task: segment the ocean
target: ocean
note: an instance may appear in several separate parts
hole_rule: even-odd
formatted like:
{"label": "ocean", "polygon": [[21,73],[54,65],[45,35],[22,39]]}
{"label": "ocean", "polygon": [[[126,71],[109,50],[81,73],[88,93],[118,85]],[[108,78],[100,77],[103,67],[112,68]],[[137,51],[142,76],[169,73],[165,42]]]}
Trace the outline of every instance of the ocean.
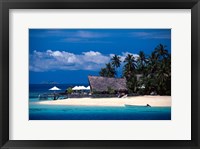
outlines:
{"label": "ocean", "polygon": [[39,95],[46,93],[52,93],[55,91],[48,90],[51,88],[55,86],[59,88],[60,89],[62,90],[56,91],[55,92],[65,92],[68,87],[80,86],[84,86],[86,87],[89,85],[87,84],[30,84],[29,87],[29,100],[31,101],[36,99],[36,97],[37,99]]}
{"label": "ocean", "polygon": [[37,104],[39,101],[38,95],[45,93],[51,93],[53,92],[48,90],[54,86],[56,86],[61,89],[59,92],[63,92],[69,87],[73,87],[77,85],[82,85],[86,87],[89,85],[87,84],[58,84],[54,85],[50,84],[30,84],[29,89],[29,120],[171,120],[171,107],[141,107],[137,106],[131,107],[108,107],[86,106],[70,106],[62,105],[64,106],[58,105],[45,105]]}

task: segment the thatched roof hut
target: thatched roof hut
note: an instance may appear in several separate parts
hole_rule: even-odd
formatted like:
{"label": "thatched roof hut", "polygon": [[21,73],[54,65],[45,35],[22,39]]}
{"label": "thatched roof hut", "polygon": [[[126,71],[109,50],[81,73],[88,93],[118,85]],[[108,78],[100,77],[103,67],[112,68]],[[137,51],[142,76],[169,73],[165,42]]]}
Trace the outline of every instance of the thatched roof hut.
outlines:
{"label": "thatched roof hut", "polygon": [[107,77],[93,76],[88,76],[89,81],[92,94],[94,92],[107,92],[109,88],[110,88],[115,91],[117,92],[120,91],[127,91],[126,80],[125,78],[111,78]]}

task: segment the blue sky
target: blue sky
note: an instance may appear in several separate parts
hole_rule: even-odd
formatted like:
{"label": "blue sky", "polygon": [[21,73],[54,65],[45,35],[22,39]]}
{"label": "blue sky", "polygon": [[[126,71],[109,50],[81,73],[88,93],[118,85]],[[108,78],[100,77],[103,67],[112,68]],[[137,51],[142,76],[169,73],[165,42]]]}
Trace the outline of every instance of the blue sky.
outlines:
{"label": "blue sky", "polygon": [[138,51],[144,51],[146,55],[149,55],[155,48],[158,44],[162,44],[167,46],[167,50],[171,53],[171,29],[29,29],[29,83],[34,84],[45,82],[70,83],[78,84],[79,83],[88,83],[87,75],[98,75],[100,68],[104,67],[106,62],[107,64],[111,57],[115,54],[119,55],[123,61],[126,55],[130,53],[137,57]]}

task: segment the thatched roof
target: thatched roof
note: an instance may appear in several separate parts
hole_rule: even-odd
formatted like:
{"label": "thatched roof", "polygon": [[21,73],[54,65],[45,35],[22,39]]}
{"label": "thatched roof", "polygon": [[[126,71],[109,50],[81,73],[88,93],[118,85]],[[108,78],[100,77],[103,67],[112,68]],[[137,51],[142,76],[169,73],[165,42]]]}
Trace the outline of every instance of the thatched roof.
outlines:
{"label": "thatched roof", "polygon": [[91,91],[95,91],[100,92],[108,91],[108,88],[110,88],[116,91],[127,91],[126,83],[126,79],[124,78],[110,78],[106,77],[94,76],[88,76],[89,82],[91,87]]}

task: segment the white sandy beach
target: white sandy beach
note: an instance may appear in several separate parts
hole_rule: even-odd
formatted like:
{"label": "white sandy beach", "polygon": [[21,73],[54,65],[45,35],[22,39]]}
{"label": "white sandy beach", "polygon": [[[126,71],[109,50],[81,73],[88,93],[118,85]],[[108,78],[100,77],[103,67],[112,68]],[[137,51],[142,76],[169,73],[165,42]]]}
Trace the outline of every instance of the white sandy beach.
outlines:
{"label": "white sandy beach", "polygon": [[119,106],[121,107],[127,105],[146,106],[148,103],[150,106],[157,107],[170,107],[171,105],[171,96],[136,96],[136,97],[118,98],[70,98],[61,100],[43,101],[37,102],[37,104],[57,105],[61,105],[76,106]]}

